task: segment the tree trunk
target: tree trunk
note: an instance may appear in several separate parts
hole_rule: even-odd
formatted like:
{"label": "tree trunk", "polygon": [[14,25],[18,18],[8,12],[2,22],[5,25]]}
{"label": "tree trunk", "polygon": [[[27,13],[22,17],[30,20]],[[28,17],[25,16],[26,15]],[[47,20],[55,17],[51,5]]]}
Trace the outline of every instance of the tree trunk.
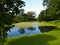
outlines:
{"label": "tree trunk", "polygon": [[4,45],[4,41],[3,30],[1,30],[1,41],[2,41],[1,45]]}

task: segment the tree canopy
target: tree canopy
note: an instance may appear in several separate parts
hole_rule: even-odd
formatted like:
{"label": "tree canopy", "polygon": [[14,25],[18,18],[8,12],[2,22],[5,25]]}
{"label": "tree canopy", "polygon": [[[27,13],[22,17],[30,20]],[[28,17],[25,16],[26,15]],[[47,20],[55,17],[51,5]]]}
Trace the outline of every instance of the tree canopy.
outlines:
{"label": "tree canopy", "polygon": [[45,6],[47,6],[48,11],[48,15],[51,15],[56,18],[60,17],[60,0],[42,0],[44,1],[43,4]]}
{"label": "tree canopy", "polygon": [[[5,35],[6,31],[8,31],[13,25],[12,26],[14,19],[15,15],[17,15],[20,11],[20,10],[24,5],[25,7],[25,2],[24,2],[21,0],[0,0],[0,36],[3,43],[4,41],[4,40],[6,36],[5,37],[6,33]],[[0,44],[3,45],[3,44],[4,43]]]}
{"label": "tree canopy", "polygon": [[21,13],[16,16],[15,21],[15,22],[19,22],[30,21],[36,21],[36,17],[35,19],[36,15],[34,11],[30,11],[26,13],[24,13],[24,9],[22,9]]}
{"label": "tree canopy", "polygon": [[39,14],[38,19],[41,20],[47,20],[45,21],[50,20],[48,21],[52,20],[55,20],[60,19],[60,0],[43,0],[43,6],[46,6],[46,10],[44,10]]}

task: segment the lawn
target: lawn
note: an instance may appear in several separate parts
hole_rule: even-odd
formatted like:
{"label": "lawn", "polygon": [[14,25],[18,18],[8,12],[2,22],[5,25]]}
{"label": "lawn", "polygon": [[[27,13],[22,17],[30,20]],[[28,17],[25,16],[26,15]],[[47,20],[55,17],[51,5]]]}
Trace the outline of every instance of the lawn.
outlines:
{"label": "lawn", "polygon": [[[41,26],[56,26],[57,28],[52,30],[52,31],[41,33],[43,34],[35,34],[26,36],[22,36],[11,38],[6,39],[5,45],[60,45],[60,21],[52,21],[48,22],[40,22],[36,25]],[[16,27],[20,27],[19,23],[14,25],[16,25]],[[22,22],[21,25],[22,23],[28,25],[30,23],[26,22],[28,23]],[[23,26],[22,25],[22,27],[23,27]]]}

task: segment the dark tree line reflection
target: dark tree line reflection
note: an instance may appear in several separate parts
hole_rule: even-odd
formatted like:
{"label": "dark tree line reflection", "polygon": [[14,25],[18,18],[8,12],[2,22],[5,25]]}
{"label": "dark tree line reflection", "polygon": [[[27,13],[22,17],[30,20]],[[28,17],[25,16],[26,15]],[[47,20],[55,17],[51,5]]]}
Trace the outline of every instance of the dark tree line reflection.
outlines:
{"label": "dark tree line reflection", "polygon": [[41,27],[37,27],[39,28],[41,32],[48,32],[53,30],[57,28],[56,26],[39,26]]}
{"label": "dark tree line reflection", "polygon": [[22,28],[18,30],[20,32],[18,33],[24,34],[25,33],[25,29]]}
{"label": "dark tree line reflection", "polygon": [[[18,30],[20,32],[18,33],[24,34],[25,33],[25,29],[23,28],[22,28]],[[27,30],[33,31],[37,28],[35,27],[31,27],[27,28]]]}
{"label": "dark tree line reflection", "polygon": [[[16,37],[17,35],[19,36],[23,34],[23,35],[32,34],[33,33],[33,34],[40,33],[42,32],[43,33],[43,32],[47,32],[56,29],[57,27],[54,26],[36,26],[36,27],[20,28],[20,29],[12,29],[13,30],[13,32],[10,30],[8,32],[10,33],[7,35],[7,33],[6,33],[6,36],[9,36],[10,37],[11,36],[11,37],[14,37],[14,34]],[[12,35],[11,35],[12,32]],[[10,36],[9,35],[10,34]]]}
{"label": "dark tree line reflection", "polygon": [[35,27],[29,27],[28,30],[33,31],[37,28]]}
{"label": "dark tree line reflection", "polygon": [[[39,27],[38,25],[38,30],[39,28],[40,32],[47,32],[57,28],[58,27],[52,26],[41,26]],[[19,32],[22,34],[26,33],[25,32],[25,30],[26,29],[23,28],[19,29]],[[36,30],[36,27],[31,27],[27,28],[27,30],[34,31]]]}

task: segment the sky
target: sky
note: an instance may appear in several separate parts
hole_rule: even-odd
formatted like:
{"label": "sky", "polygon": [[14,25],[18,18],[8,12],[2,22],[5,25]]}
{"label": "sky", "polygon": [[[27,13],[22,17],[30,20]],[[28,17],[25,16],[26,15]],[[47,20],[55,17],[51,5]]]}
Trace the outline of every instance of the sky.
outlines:
{"label": "sky", "polygon": [[22,8],[25,10],[25,14],[26,13],[30,11],[34,11],[35,12],[37,16],[35,17],[37,17],[39,13],[43,10],[45,10],[44,6],[42,5],[43,1],[44,0],[23,0],[25,3],[25,7]]}

